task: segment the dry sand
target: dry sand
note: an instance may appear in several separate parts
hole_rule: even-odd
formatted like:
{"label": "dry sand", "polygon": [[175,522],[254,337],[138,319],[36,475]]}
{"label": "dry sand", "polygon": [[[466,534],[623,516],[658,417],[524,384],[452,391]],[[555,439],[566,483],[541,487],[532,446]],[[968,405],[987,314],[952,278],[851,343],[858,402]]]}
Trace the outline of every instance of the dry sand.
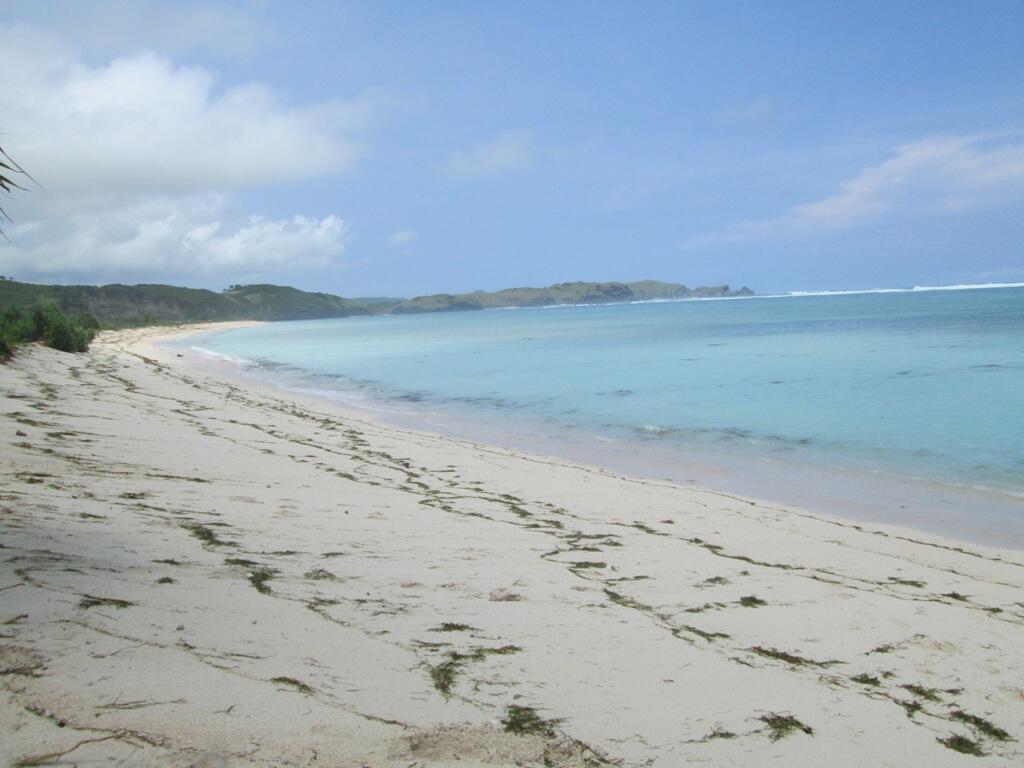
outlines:
{"label": "dry sand", "polygon": [[[626,477],[592,467],[380,426],[364,417],[197,373],[148,346],[158,330],[104,333],[86,355],[30,347],[0,369],[0,681],[0,759],[10,765],[333,766],[676,766],[688,764],[809,766],[1022,765],[1024,758],[1024,553],[964,544],[892,527],[864,524],[690,487]],[[532,725],[533,734],[511,735],[502,721]]]}

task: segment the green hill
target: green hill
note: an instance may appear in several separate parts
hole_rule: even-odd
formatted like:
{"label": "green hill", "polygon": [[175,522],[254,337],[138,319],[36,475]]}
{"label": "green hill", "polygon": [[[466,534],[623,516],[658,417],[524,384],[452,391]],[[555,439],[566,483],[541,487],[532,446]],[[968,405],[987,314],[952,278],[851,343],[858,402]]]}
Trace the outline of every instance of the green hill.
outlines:
{"label": "green hill", "polygon": [[56,303],[67,315],[93,315],[105,327],[135,325],[234,320],[289,320],[340,317],[384,313],[399,303],[402,299],[347,299],[329,294],[305,292],[294,288],[269,285],[235,286],[221,293],[159,284],[88,286],[35,285],[0,279],[0,307],[26,307],[47,302]]}
{"label": "green hill", "polygon": [[569,282],[542,288],[514,288],[491,292],[478,291],[464,294],[437,294],[408,300],[382,297],[348,299],[331,294],[308,292],[289,287],[264,284],[234,286],[222,292],[157,284],[88,286],[37,285],[0,278],[0,309],[11,307],[24,308],[50,302],[57,304],[64,313],[74,316],[92,315],[105,327],[239,320],[290,320],[329,318],[388,313],[402,314],[499,308],[623,302],[643,300],[696,298],[753,295],[747,287],[734,292],[727,286],[688,288],[683,285],[649,280],[629,283],[611,282]]}
{"label": "green hill", "polygon": [[684,285],[646,280],[631,283],[609,282],[574,282],[557,284],[544,288],[514,288],[491,292],[478,291],[464,294],[438,294],[419,297],[403,302],[390,310],[397,314],[516,307],[529,307],[574,304],[610,303],[649,300],[722,297],[754,295],[752,291],[745,287],[733,292],[728,285],[690,289]]}

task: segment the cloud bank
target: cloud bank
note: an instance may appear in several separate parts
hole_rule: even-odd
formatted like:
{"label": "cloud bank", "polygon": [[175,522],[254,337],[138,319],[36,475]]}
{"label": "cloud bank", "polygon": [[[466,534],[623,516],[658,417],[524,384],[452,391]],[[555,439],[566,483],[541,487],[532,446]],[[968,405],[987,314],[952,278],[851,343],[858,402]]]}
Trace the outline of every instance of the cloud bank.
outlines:
{"label": "cloud bank", "polygon": [[343,254],[349,228],[336,216],[269,219],[239,211],[234,195],[247,188],[345,173],[357,162],[363,147],[349,137],[360,133],[372,108],[365,99],[348,102],[333,100],[297,106],[285,104],[270,86],[256,82],[221,87],[213,74],[204,68],[181,66],[152,52],[140,52],[91,66],[32,27],[18,27],[0,34],[0,67],[5,73],[5,87],[0,93],[0,114],[5,118],[3,145],[44,187],[6,201],[16,224],[8,229],[12,242],[0,245],[0,272],[26,278],[89,279],[126,273],[158,277],[250,273],[265,267],[316,267],[333,263]]}
{"label": "cloud bank", "polygon": [[256,216],[241,216],[231,212],[228,198],[216,195],[182,198],[147,198],[137,203],[67,216],[55,221],[34,221],[17,224],[8,232],[15,246],[0,252],[5,273],[30,273],[41,278],[70,277],[117,280],[119,275],[131,275],[138,279],[156,279],[167,276],[248,275],[270,267],[311,268],[327,267],[343,254],[349,231],[343,220],[331,215],[318,219],[297,215],[289,219],[272,219]]}

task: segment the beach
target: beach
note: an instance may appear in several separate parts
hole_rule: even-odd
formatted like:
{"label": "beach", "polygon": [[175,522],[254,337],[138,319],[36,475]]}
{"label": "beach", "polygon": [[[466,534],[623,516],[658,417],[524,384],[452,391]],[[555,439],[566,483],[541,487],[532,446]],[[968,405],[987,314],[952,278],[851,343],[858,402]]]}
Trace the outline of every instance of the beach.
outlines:
{"label": "beach", "polygon": [[106,331],[80,356],[32,346],[0,368],[2,535],[0,554],[1,759],[10,765],[91,764],[222,766],[578,766],[777,765],[792,766],[1020,765],[1024,751],[1024,551],[979,545],[671,482],[628,477],[606,469],[379,424],[362,412],[212,375],[154,345],[168,336],[211,328]]}

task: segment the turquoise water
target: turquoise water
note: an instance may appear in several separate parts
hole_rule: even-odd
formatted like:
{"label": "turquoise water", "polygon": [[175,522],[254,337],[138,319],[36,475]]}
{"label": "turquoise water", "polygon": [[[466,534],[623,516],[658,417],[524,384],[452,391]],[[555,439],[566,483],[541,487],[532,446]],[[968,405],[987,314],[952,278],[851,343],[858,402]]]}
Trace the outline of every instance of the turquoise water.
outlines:
{"label": "turquoise water", "polygon": [[236,359],[253,374],[293,387],[393,412],[477,424],[483,432],[503,426],[552,437],[562,432],[577,442],[587,436],[640,452],[656,448],[662,461],[676,449],[681,456],[741,456],[885,472],[1024,495],[1024,287],[935,290],[546,308],[276,323],[191,339],[194,348]]}

